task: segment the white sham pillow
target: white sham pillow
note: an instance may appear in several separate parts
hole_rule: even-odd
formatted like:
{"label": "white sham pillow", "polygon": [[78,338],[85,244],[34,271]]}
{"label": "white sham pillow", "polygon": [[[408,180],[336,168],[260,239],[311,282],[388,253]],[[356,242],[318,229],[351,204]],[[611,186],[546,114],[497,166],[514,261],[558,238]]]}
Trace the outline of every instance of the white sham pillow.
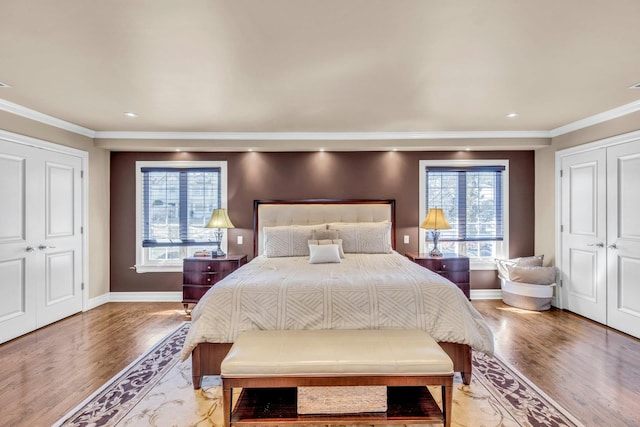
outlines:
{"label": "white sham pillow", "polygon": [[309,249],[309,263],[312,264],[335,263],[340,263],[341,261],[338,246],[337,244],[325,244],[319,245],[311,244],[308,245]]}
{"label": "white sham pillow", "polygon": [[320,245],[337,244],[339,250],[340,258],[344,259],[346,257],[345,256],[342,245],[342,239],[339,239],[335,238],[337,239],[333,239],[309,240],[308,243],[310,245]]}
{"label": "white sham pillow", "polygon": [[392,253],[391,236],[391,223],[384,221],[385,222],[351,223],[330,223],[328,226],[330,230],[337,230],[343,242],[342,246],[345,253]]}

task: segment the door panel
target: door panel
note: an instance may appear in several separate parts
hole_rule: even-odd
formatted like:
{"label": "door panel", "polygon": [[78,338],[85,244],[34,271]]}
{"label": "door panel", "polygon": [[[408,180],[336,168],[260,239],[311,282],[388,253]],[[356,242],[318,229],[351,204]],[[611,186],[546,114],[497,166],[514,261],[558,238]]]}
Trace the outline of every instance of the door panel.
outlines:
{"label": "door panel", "polygon": [[45,263],[46,267],[46,272],[45,281],[47,285],[47,296],[46,305],[52,305],[74,297],[75,290],[74,287],[74,252],[67,252],[65,253],[47,254]]}
{"label": "door panel", "polygon": [[[26,197],[25,193],[26,189],[25,185],[26,175],[26,158],[4,154],[0,152],[0,181],[5,185],[0,185],[0,219],[0,244],[25,240],[25,228],[24,219],[25,201]],[[7,185],[3,183],[10,183],[13,185]]]}
{"label": "door panel", "polygon": [[640,181],[640,140],[607,148],[608,184],[607,188],[608,202],[608,215],[610,219],[608,227],[608,325],[640,338],[640,214],[640,192],[638,188]]}
{"label": "door panel", "polygon": [[47,207],[47,238],[55,237],[72,236],[74,232],[73,227],[75,221],[74,214],[74,169],[72,166],[47,162],[45,166],[46,170],[46,177],[47,189],[46,193]]}
{"label": "door panel", "polygon": [[594,251],[587,251],[579,249],[570,249],[569,262],[568,269],[571,279],[568,284],[570,294],[584,300],[595,304],[597,303],[598,291],[597,281],[598,273],[597,269],[599,264],[597,257],[598,253]]}
{"label": "door panel", "polygon": [[600,149],[568,156],[562,158],[562,234],[562,263],[564,271],[562,277],[562,298],[567,309],[602,323],[606,322],[606,300],[607,296],[606,279],[606,250],[605,246],[606,228],[606,166],[604,149]]}

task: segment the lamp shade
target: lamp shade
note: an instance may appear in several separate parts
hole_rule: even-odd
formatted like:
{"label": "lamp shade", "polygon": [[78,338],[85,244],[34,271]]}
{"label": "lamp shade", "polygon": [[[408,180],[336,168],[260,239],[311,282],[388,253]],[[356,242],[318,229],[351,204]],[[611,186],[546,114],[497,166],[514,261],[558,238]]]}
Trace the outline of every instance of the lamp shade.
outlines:
{"label": "lamp shade", "polygon": [[420,228],[427,229],[435,230],[452,229],[446,218],[441,208],[430,208],[428,212],[426,217],[420,226]]}
{"label": "lamp shade", "polygon": [[235,228],[228,216],[226,209],[222,208],[216,208],[213,212],[209,221],[205,228],[217,228],[222,229]]}

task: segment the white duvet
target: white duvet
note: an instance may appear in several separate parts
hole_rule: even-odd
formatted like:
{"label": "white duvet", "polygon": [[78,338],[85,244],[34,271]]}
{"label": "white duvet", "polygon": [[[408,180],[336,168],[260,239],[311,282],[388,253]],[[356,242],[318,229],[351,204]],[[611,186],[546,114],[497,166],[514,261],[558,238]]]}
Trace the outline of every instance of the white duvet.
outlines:
{"label": "white duvet", "polygon": [[202,342],[233,343],[240,332],[253,329],[269,330],[278,329],[364,329],[415,328],[425,330],[437,341],[469,344],[473,349],[493,354],[493,336],[485,320],[453,283],[394,252],[390,254],[349,254],[338,264],[309,264],[308,257],[267,258],[263,256],[257,257],[219,282],[207,292],[193,310],[191,326],[182,351],[182,360],[186,359],[197,344]]}

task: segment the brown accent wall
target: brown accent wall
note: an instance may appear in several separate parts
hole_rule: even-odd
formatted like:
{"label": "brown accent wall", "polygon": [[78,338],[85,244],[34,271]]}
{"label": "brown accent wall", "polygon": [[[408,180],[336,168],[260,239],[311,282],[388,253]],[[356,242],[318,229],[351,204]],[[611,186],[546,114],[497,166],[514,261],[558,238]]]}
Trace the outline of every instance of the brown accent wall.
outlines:
{"label": "brown accent wall", "polygon": [[[229,253],[247,253],[252,258],[252,242],[253,200],[260,199],[352,198],[388,198],[396,200],[397,251],[401,253],[418,251],[419,197],[419,161],[433,159],[508,159],[510,163],[509,197],[510,201],[510,257],[534,254],[534,151],[466,152],[309,152],[183,153],[115,152],[111,154],[111,292],[181,291],[181,273],[138,273],[128,268],[135,265],[135,161],[177,160],[188,161],[223,160],[228,162],[228,212],[236,228],[229,231]],[[500,288],[494,271],[476,271],[471,276],[471,289],[491,289]],[[236,245],[237,235],[244,235],[244,245]],[[410,235],[410,244],[403,244],[403,235]]]}

